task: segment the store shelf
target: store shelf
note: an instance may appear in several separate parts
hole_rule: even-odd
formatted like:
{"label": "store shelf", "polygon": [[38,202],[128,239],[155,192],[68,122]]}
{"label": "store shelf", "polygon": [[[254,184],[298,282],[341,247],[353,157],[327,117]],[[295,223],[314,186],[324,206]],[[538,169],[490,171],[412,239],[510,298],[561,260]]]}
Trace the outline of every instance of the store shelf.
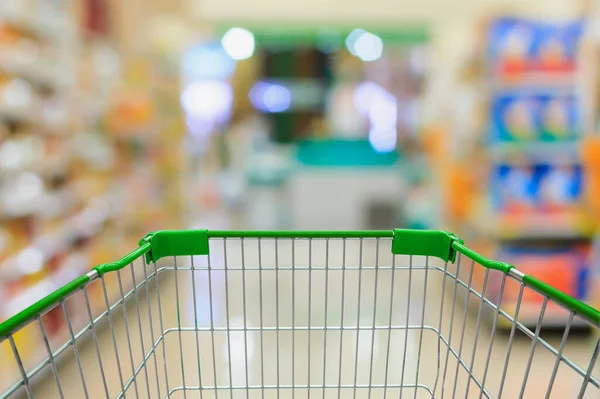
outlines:
{"label": "store shelf", "polygon": [[515,142],[497,143],[489,146],[489,152],[492,160],[496,162],[502,162],[509,161],[515,157],[524,157],[533,164],[536,163],[549,164],[570,162],[574,163],[579,162],[579,143],[573,141],[569,142],[541,142],[519,143]]}
{"label": "store shelf", "polygon": [[0,6],[0,19],[13,26],[18,28],[24,32],[41,40],[55,40],[67,31],[64,28],[66,21],[51,15],[49,11],[45,13],[35,13],[30,10],[24,11],[14,10],[7,7]]}
{"label": "store shelf", "polygon": [[[580,129],[588,123],[584,118],[590,97],[583,95],[582,80],[585,60],[579,57],[579,43],[585,39],[579,36],[581,20],[548,25],[537,20],[524,18],[512,20],[498,18],[491,22],[485,55],[487,62],[480,84],[486,88],[489,117],[484,138],[486,155],[493,170],[489,180],[489,194],[490,206],[474,215],[480,234],[490,238],[498,259],[516,265],[522,272],[531,274],[565,292],[577,295],[587,291],[582,282],[590,264],[588,257],[589,242],[594,233],[594,223],[585,203],[587,172],[581,164],[581,142],[589,132]],[[532,35],[539,35],[539,47],[518,58],[509,56],[503,44],[520,28]],[[523,297],[518,320],[528,327],[534,329],[538,321],[542,298],[536,295]],[[568,31],[571,39],[560,43],[564,52],[562,59],[549,62],[543,51],[546,36]],[[543,328],[564,328],[569,312],[549,303],[543,321]],[[508,312],[515,309],[516,293],[512,293],[503,308]],[[501,317],[499,321],[500,328],[510,329],[511,323]],[[576,319],[574,327],[585,327],[585,321]]]}
{"label": "store shelf", "polygon": [[[42,264],[46,262],[56,254],[69,247],[73,239],[80,237],[88,238],[96,234],[100,231],[103,224],[114,216],[117,208],[113,206],[118,202],[114,193],[110,193],[103,197],[93,199],[80,212],[73,216],[66,219],[62,226],[47,234],[41,236],[32,241],[31,245],[21,251],[1,264],[0,265],[0,280],[13,280],[18,279],[21,275],[20,270],[29,266],[19,264],[23,258],[24,254],[35,253]],[[43,209],[42,212],[48,212],[48,209]]]}
{"label": "store shelf", "polygon": [[32,216],[36,215],[44,218],[49,217],[56,217],[65,216],[74,206],[77,202],[77,198],[67,189],[63,189],[57,191],[45,193],[39,196],[17,203],[4,199],[0,202],[0,220],[4,220],[26,216]]}
{"label": "store shelf", "polygon": [[55,89],[59,81],[56,75],[48,65],[48,63],[41,60],[36,60],[31,63],[20,60],[20,56],[17,52],[12,50],[0,49],[1,56],[0,59],[0,73],[2,72],[9,75],[22,77],[34,85]]}
{"label": "store shelf", "polygon": [[517,75],[499,75],[493,76],[489,82],[490,89],[494,91],[512,91],[538,93],[545,93],[549,92],[556,93],[572,94],[576,89],[579,77],[575,71],[559,72],[549,72],[537,71],[535,72],[527,72]]}
{"label": "store shelf", "polygon": [[584,238],[589,238],[593,236],[593,230],[591,224],[587,225],[585,220],[577,220],[570,216],[556,216],[539,214],[541,215],[524,216],[514,220],[498,220],[487,233],[491,236],[501,240],[528,239],[536,238],[541,239],[556,239],[561,238],[565,239]]}

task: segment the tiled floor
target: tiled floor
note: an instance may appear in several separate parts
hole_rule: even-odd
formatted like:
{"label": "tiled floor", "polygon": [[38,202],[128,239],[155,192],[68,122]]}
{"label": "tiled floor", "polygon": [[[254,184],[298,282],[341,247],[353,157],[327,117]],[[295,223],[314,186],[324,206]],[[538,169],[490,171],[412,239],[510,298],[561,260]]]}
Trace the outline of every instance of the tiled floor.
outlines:
{"label": "tiled floor", "polygon": [[[226,240],[212,242],[209,271],[207,257],[194,257],[194,271],[189,270],[193,259],[177,259],[177,271],[173,271],[174,259],[166,259],[158,267],[166,266],[157,279],[151,278],[128,301],[128,306],[117,308],[97,326],[98,341],[106,383],[101,376],[96,347],[90,340],[78,344],[87,393],[92,398],[115,397],[127,384],[126,398],[168,397],[166,393],[184,385],[190,389],[172,391],[171,398],[276,398],[431,398],[434,391],[435,397],[462,398],[497,397],[501,386],[503,398],[517,398],[521,392],[533,341],[523,334],[515,334],[507,365],[510,329],[492,333],[493,312],[485,305],[480,314],[479,299],[471,294],[466,307],[465,289],[456,285],[450,277],[444,278],[444,264],[430,259],[426,270],[424,258],[391,257],[389,241],[330,240],[296,241],[292,250],[292,241]],[[523,392],[526,399],[545,398],[557,356],[537,344]],[[86,397],[73,351],[69,348],[59,366],[60,385],[66,398]],[[558,369],[551,394],[552,398],[576,398],[584,379],[563,362]],[[590,337],[571,335],[562,353],[585,370],[588,366],[594,347]],[[56,380],[48,378],[35,385],[35,398],[57,397]],[[542,337],[555,347],[560,348],[561,333]],[[600,390],[589,384],[585,398],[600,398]],[[463,261],[461,275],[468,284],[471,262]],[[125,287],[131,279],[131,272],[127,268],[119,274]],[[144,275],[141,262],[136,267],[136,282],[142,281]],[[107,285],[117,294],[115,276],[107,277]],[[476,275],[470,286],[481,292],[482,286]],[[133,382],[127,382],[135,368],[144,364]],[[151,275],[155,270],[151,264],[145,272]],[[157,340],[156,351],[149,351]],[[484,392],[477,385],[483,380]],[[160,341],[161,331],[168,331]],[[452,349],[443,341],[450,340]]]}

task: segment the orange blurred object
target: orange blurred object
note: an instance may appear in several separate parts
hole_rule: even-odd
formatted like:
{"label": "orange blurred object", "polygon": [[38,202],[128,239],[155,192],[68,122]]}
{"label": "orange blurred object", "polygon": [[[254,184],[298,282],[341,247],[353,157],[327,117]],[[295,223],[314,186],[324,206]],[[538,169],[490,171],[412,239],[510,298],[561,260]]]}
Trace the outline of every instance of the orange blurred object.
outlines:
{"label": "orange blurred object", "polygon": [[475,179],[468,164],[458,162],[447,166],[445,170],[446,177],[444,181],[446,185],[446,193],[448,193],[447,204],[447,213],[451,220],[460,221],[467,220],[471,211],[474,197],[473,184]]}
{"label": "orange blurred object", "polygon": [[585,191],[586,201],[593,215],[593,221],[597,224],[600,219],[600,138],[594,137],[590,137],[582,140],[581,151],[581,159],[586,171],[585,175]]}
{"label": "orange blurred object", "polygon": [[20,32],[12,26],[6,23],[0,23],[0,44],[6,45],[7,44],[11,45],[16,43],[22,36]]}
{"label": "orange blurred object", "polygon": [[112,133],[117,135],[128,134],[135,134],[146,128],[153,123],[154,114],[154,106],[148,95],[133,93],[124,93],[118,98],[109,111],[108,118],[109,129]]}

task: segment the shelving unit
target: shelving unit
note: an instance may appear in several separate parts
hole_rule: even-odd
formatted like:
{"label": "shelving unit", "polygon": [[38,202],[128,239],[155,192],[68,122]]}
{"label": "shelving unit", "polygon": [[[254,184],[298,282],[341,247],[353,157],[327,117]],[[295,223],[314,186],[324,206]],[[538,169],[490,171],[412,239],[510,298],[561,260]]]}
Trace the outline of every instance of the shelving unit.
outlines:
{"label": "shelving unit", "polygon": [[[88,158],[91,147],[83,145],[81,140],[92,125],[79,111],[86,93],[81,93],[78,78],[81,44],[76,23],[66,2],[15,0],[0,3],[0,320],[18,312],[89,269],[92,264],[111,259],[118,255],[102,248],[108,226],[116,216],[123,194],[106,179],[107,170]],[[19,338],[28,348],[23,360],[28,363],[45,354],[42,340],[22,334]],[[16,379],[1,366],[10,354],[0,353],[0,391]],[[62,339],[67,331],[64,321],[53,328],[50,339]],[[97,143],[92,149],[111,151],[111,142]],[[72,315],[75,319],[87,316],[84,309],[76,308]],[[92,298],[96,307],[98,299]]]}
{"label": "shelving unit", "polygon": [[[591,263],[590,242],[595,226],[585,203],[585,169],[582,165],[579,150],[582,139],[590,133],[585,111],[590,100],[589,93],[580,84],[586,80],[582,57],[586,49],[581,44],[585,34],[584,21],[569,21],[561,23],[548,23],[518,18],[499,18],[489,26],[487,63],[485,76],[490,83],[489,121],[484,140],[491,164],[491,180],[486,183],[490,186],[493,218],[486,233],[497,243],[496,258],[519,266],[522,271],[533,275],[582,300],[588,300],[587,274]],[[519,317],[524,324],[532,325],[536,323],[540,307],[535,298],[524,300]],[[567,315],[549,307],[546,312],[544,326],[553,327],[566,322]],[[508,309],[515,302],[517,293],[504,291],[503,302]],[[499,286],[487,293],[489,297],[498,300]]]}

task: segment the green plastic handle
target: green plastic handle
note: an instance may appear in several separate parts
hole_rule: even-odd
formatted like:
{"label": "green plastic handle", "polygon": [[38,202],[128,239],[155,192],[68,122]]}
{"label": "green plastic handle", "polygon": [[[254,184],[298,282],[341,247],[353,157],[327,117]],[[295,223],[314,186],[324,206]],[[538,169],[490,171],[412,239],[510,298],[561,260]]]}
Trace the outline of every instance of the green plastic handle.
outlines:
{"label": "green plastic handle", "polygon": [[589,320],[599,325],[600,325],[600,311],[599,311],[584,303],[574,298],[530,275],[524,275],[522,279],[525,284],[533,288],[579,315],[583,316]]}
{"label": "green plastic handle", "polygon": [[456,253],[452,245],[454,241],[459,240],[457,237],[450,233],[442,231],[395,229],[394,232],[392,247],[392,253],[398,255],[411,255],[432,256],[437,257],[447,262],[454,262],[456,257]]}
{"label": "green plastic handle", "polygon": [[351,238],[389,238],[393,237],[393,231],[389,230],[374,230],[352,231],[330,231],[326,230],[296,231],[291,230],[271,231],[221,231],[213,230],[208,232],[208,238],[271,238],[294,239],[319,239],[332,238],[336,239]]}
{"label": "green plastic handle", "polygon": [[91,269],[97,271],[99,275],[119,270],[125,267],[133,262],[151,250],[151,244],[148,242],[144,242],[141,246],[132,252],[128,254],[116,262],[99,265]]}
{"label": "green plastic handle", "polygon": [[89,282],[90,278],[86,275],[82,275],[53,292],[0,324],[0,338],[5,338],[14,331],[20,328],[37,316]]}
{"label": "green plastic handle", "polygon": [[168,231],[164,230],[148,234],[145,238],[140,241],[140,246],[147,243],[151,245],[150,251],[146,254],[146,260],[148,263],[157,261],[161,258],[169,256],[181,256],[206,255],[209,253],[208,234],[208,230],[190,230]]}
{"label": "green plastic handle", "polygon": [[[206,230],[160,231],[149,234],[140,241],[140,247],[116,262],[100,265],[93,268],[100,275],[122,269],[145,254],[147,263],[169,256],[207,255],[209,251],[209,238],[282,238],[286,239],[335,238],[392,238],[392,253],[399,255],[417,255],[437,257],[447,262],[454,262],[458,253],[462,254],[486,268],[500,271],[507,274],[514,266],[488,259],[466,247],[460,239],[449,232],[395,229],[384,231],[210,231]],[[6,337],[90,281],[86,274],[77,278],[0,324],[0,338]],[[525,274],[522,279],[524,284],[600,326],[600,315],[599,311],[531,276]]]}
{"label": "green plastic handle", "polygon": [[491,260],[479,254],[463,245],[462,242],[454,241],[452,245],[455,250],[473,260],[479,264],[489,269],[498,270],[504,273],[509,273],[510,269],[515,268],[512,265],[502,262]]}

